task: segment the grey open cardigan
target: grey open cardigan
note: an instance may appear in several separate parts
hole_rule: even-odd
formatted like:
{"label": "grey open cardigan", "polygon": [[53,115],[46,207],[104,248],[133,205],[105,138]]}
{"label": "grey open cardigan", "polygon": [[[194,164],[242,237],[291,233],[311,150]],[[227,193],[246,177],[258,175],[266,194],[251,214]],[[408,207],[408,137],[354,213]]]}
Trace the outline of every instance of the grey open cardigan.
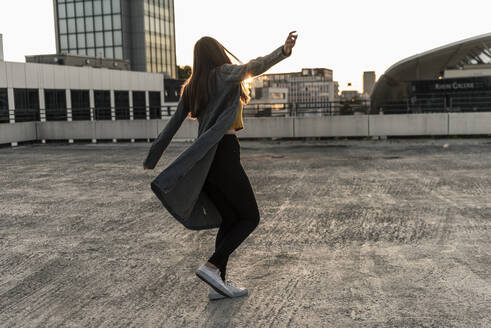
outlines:
{"label": "grey open cardigan", "polygon": [[[216,93],[212,95],[206,107],[201,110],[197,118],[199,123],[197,139],[151,182],[151,189],[170,213],[188,229],[199,230],[219,227],[222,219],[219,212],[204,190],[202,190],[216,151],[218,143],[235,120],[238,112],[240,97],[240,83],[249,76],[255,76],[263,73],[271,67],[288,56],[283,53],[283,45],[268,55],[254,59],[243,65],[224,64],[211,70],[210,79],[215,77],[216,87]],[[152,144],[144,163],[147,168],[153,169],[164,151],[188,114],[188,111],[180,100],[176,111],[165,127]]]}

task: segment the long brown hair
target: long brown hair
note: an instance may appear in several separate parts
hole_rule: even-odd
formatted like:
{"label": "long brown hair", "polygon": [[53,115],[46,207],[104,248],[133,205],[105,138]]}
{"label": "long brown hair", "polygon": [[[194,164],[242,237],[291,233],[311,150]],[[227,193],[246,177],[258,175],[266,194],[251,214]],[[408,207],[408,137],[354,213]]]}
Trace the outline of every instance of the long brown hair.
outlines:
{"label": "long brown hair", "polygon": [[[189,111],[188,115],[192,118],[196,118],[199,114],[201,109],[207,105],[211,95],[216,92],[214,83],[215,79],[212,79],[213,83],[209,86],[209,76],[212,69],[224,64],[232,64],[231,59],[226,53],[228,53],[241,63],[237,58],[215,39],[211,37],[205,36],[198,40],[194,47],[194,55],[192,73],[182,86],[181,91],[181,95],[185,108]],[[240,99],[245,105],[249,100],[248,91],[242,81],[241,86]],[[211,94],[208,93],[210,89]]]}

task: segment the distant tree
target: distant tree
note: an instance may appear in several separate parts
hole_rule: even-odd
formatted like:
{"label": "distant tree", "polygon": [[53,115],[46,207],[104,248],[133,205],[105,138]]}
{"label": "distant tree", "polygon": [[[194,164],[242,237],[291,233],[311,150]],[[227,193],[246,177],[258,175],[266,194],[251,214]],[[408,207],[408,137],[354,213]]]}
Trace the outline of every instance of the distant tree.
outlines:
{"label": "distant tree", "polygon": [[181,66],[178,65],[178,79],[186,79],[191,75],[192,69],[189,65]]}

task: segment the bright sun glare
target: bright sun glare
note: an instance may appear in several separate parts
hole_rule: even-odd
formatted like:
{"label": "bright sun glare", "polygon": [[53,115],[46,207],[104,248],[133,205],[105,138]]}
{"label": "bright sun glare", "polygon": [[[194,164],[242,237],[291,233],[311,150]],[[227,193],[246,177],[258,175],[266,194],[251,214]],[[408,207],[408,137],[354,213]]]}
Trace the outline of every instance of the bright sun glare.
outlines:
{"label": "bright sun glare", "polygon": [[252,81],[253,81],[253,77],[250,77],[244,80],[244,81],[246,85],[251,85]]}

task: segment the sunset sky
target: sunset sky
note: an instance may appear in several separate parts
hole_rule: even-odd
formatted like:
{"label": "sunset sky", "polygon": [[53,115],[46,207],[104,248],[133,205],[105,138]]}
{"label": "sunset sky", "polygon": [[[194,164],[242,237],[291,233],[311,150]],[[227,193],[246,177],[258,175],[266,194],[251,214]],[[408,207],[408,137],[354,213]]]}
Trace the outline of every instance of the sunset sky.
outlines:
{"label": "sunset sky", "polygon": [[[393,63],[409,56],[462,39],[491,32],[491,21],[488,16],[491,11],[491,1],[477,0],[471,2],[447,0],[414,1],[380,0],[371,1],[267,0],[234,1],[230,0],[175,0],[177,61],[179,65],[192,64],[192,47],[201,36],[207,35],[215,37],[244,62],[258,56],[265,55],[283,43],[289,31],[297,29],[299,36],[291,57],[274,67],[269,72],[299,71],[302,67],[325,67],[334,70],[334,79],[340,82],[340,90],[353,89],[362,90],[362,73],[366,70],[375,70],[378,77]],[[55,43],[52,0],[0,0],[0,31],[4,38],[4,53],[6,61],[24,61],[24,55],[55,53]],[[353,83],[353,87],[347,87],[348,82]]]}

